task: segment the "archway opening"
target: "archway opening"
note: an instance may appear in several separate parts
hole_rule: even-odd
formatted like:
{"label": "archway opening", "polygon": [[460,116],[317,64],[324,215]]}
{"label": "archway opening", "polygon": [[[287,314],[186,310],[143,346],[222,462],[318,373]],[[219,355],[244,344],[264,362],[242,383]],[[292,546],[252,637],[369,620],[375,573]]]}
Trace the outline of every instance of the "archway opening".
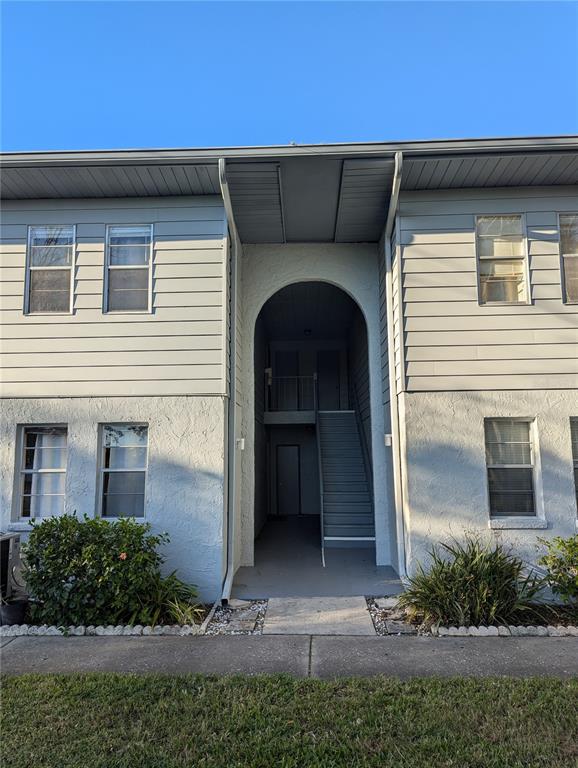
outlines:
{"label": "archway opening", "polygon": [[256,321],[254,347],[255,403],[255,504],[254,512],[255,566],[259,567],[270,561],[280,570],[297,562],[303,564],[309,559],[317,565],[323,557],[344,562],[360,551],[365,561],[375,563],[375,535],[371,443],[371,420],[367,329],[364,317],[357,303],[342,289],[325,282],[298,282],[281,289],[265,303]]}

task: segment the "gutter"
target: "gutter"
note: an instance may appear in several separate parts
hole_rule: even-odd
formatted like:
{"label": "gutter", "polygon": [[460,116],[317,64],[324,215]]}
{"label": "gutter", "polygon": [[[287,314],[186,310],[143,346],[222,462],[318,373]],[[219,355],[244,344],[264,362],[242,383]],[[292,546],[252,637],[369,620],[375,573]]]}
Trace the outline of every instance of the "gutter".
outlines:
{"label": "gutter", "polygon": [[395,364],[392,261],[391,238],[396,215],[402,176],[403,160],[402,151],[395,153],[395,163],[391,194],[384,233],[384,255],[385,261],[387,333],[388,343],[388,363],[390,398],[391,426],[391,441],[394,487],[394,500],[396,520],[399,577],[402,581],[407,579],[405,537],[403,489],[402,482],[402,466],[400,432],[400,423]]}
{"label": "gutter", "polygon": [[122,165],[209,164],[216,165],[222,159],[242,161],[257,160],[267,161],[288,157],[319,156],[348,158],[353,157],[392,157],[401,151],[407,157],[445,156],[452,155],[553,152],[572,152],[578,150],[578,136],[574,135],[557,136],[467,139],[447,139],[392,142],[371,142],[281,145],[211,148],[187,148],[41,151],[0,153],[0,160],[4,168],[17,167],[44,167],[99,166]]}
{"label": "gutter", "polygon": [[229,188],[226,173],[226,158],[220,158],[218,163],[219,173],[219,181],[226,214],[228,228],[232,242],[231,255],[230,296],[230,332],[229,387],[227,421],[227,500],[226,509],[227,543],[225,576],[222,589],[221,601],[227,601],[230,596],[235,571],[234,560],[234,552],[236,532],[236,520],[235,507],[236,497],[237,457],[236,422],[237,418],[235,397],[236,389],[236,366],[237,340],[236,335],[237,313],[237,282],[238,272],[237,265],[240,252],[240,241],[235,223]]}

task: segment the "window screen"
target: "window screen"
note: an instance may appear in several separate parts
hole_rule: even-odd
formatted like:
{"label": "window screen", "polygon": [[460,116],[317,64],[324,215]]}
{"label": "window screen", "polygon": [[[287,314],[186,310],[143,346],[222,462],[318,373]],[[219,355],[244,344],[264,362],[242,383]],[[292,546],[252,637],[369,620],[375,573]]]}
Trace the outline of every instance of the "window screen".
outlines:
{"label": "window screen", "polygon": [[22,448],[20,462],[20,517],[25,519],[47,517],[63,514],[64,508],[66,464],[67,456],[67,428],[62,426],[32,426],[22,428]]}
{"label": "window screen", "polygon": [[150,311],[150,269],[152,238],[152,226],[145,226],[109,226],[107,232],[107,288],[106,311]]}
{"label": "window screen", "polygon": [[59,313],[71,311],[72,274],[74,257],[74,226],[36,226],[29,229],[28,253],[27,263],[28,273],[27,278],[28,292],[25,310],[29,313]]}
{"label": "window screen", "polygon": [[112,424],[102,426],[101,488],[103,517],[144,517],[144,499],[147,461],[148,429],[146,425]]}
{"label": "window screen", "polygon": [[528,295],[525,265],[525,245],[522,227],[522,218],[519,214],[508,216],[478,216],[476,222],[476,237],[479,275],[479,299],[481,304],[490,303],[526,303]]}
{"label": "window screen", "polygon": [[564,296],[564,301],[568,303],[578,303],[578,214],[571,214],[569,215],[560,215],[560,246],[562,261]]}
{"label": "window screen", "polygon": [[533,452],[531,440],[531,422],[511,419],[490,419],[485,422],[486,459],[491,517],[520,516],[535,516],[535,508],[533,466]]}

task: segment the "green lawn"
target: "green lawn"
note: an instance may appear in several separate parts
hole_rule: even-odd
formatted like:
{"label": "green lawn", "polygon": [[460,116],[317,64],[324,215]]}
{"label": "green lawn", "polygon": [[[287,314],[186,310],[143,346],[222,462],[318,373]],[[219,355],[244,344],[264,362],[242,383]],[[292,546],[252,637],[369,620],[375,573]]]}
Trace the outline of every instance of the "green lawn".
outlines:
{"label": "green lawn", "polygon": [[98,767],[172,768],[177,766],[233,768],[282,768],[389,766],[413,768],[447,766],[455,768],[572,767],[578,765],[578,680],[515,679],[417,679],[405,682],[382,678],[333,681],[299,680],[286,677],[226,678],[97,675],[31,676],[3,679],[0,765],[8,767],[92,768]]}

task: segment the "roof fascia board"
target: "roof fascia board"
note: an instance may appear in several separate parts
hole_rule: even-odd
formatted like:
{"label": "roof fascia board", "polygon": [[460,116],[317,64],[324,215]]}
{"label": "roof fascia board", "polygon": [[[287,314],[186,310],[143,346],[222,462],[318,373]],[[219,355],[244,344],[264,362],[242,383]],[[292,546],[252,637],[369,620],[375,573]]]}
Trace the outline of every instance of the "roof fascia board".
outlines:
{"label": "roof fascia board", "polygon": [[338,158],[384,156],[393,158],[396,152],[402,151],[405,158],[415,157],[469,154],[563,151],[578,150],[578,136],[460,140],[446,140],[388,143],[327,144],[224,148],[91,151],[0,153],[0,161],[4,167],[20,167],[29,166],[56,167],[96,165],[188,164],[217,165],[220,157],[230,160],[273,160],[288,157],[321,156]]}

